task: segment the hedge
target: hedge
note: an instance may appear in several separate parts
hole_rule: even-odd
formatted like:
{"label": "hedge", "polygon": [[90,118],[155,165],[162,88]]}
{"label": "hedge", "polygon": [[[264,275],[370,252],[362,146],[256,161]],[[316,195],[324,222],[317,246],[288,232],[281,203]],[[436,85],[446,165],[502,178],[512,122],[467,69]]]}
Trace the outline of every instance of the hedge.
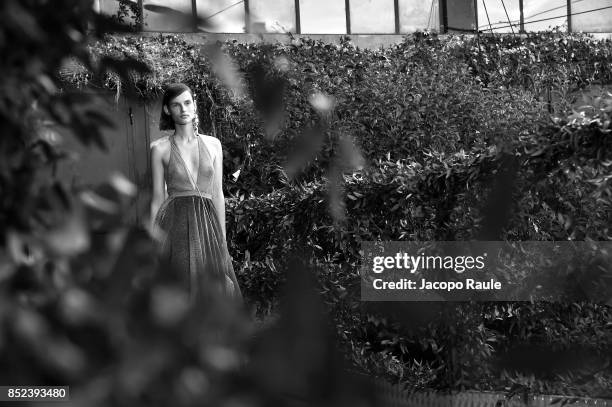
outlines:
{"label": "hedge", "polygon": [[[82,86],[86,84],[140,94],[145,99],[158,97],[164,82],[185,81],[196,91],[204,130],[221,139],[228,153],[225,161],[228,191],[235,194],[266,193],[282,186],[294,152],[291,147],[297,140],[314,139],[315,150],[305,158],[300,180],[317,180],[332,163],[339,136],[350,137],[370,163],[389,154],[394,158],[409,158],[419,161],[424,151],[453,153],[473,147],[482,147],[537,131],[538,123],[546,120],[547,90],[559,93],[554,99],[559,112],[572,103],[572,92],[591,83],[610,83],[610,42],[596,41],[583,35],[555,33],[531,35],[524,39],[511,39],[506,36],[474,38],[451,36],[446,37],[417,33],[399,44],[378,50],[358,49],[346,37],[337,45],[304,38],[285,44],[243,44],[229,41],[217,44],[231,59],[236,68],[237,76],[220,76],[213,73],[218,54],[215,45],[200,46],[187,43],[177,35],[107,37],[89,47],[95,60],[107,56],[120,58],[128,56],[151,66],[152,74],[133,75],[130,83],[121,82],[116,75],[96,75],[75,65],[60,73],[67,86]],[[335,108],[328,127],[319,129],[321,118],[309,102],[309,97],[320,92],[335,99]],[[239,167],[242,171],[236,183],[230,177]],[[274,140],[269,132],[276,125],[279,131]],[[245,92],[236,96],[231,89],[240,89],[241,83]],[[522,83],[519,78],[531,77],[530,83]]]}
{"label": "hedge", "polygon": [[[225,159],[228,194],[228,241],[244,291],[264,313],[274,309],[285,278],[287,256],[296,249],[319,268],[319,286],[332,310],[345,354],[356,368],[414,386],[498,388],[508,387],[560,392],[599,392],[610,379],[610,369],[601,364],[599,375],[574,369],[587,383],[572,387],[576,378],[562,371],[555,381],[543,371],[533,377],[500,370],[495,354],[521,354],[518,345],[554,346],[558,356],[578,345],[591,355],[605,355],[609,345],[609,307],[577,302],[572,306],[548,304],[440,305],[428,310],[399,306],[395,309],[359,305],[357,289],[360,241],[367,240],[462,240],[486,237],[491,240],[608,240],[610,220],[610,105],[607,98],[595,100],[580,112],[567,112],[575,102],[572,92],[594,83],[610,82],[610,42],[595,41],[585,36],[550,33],[511,38],[507,36],[445,37],[418,33],[385,50],[364,50],[354,47],[346,37],[337,46],[302,38],[289,44],[220,44],[243,74],[247,93],[237,96],[212,71],[215,60],[177,36],[141,37],[112,37],[91,47],[94,55],[130,56],[153,64],[153,74],[133,77],[131,84],[73,69],[64,79],[69,86],[97,83],[106,88],[137,89],[145,99],[157,96],[164,82],[178,79],[191,85],[201,97],[199,105],[207,130],[221,139],[229,156]],[[363,170],[341,172],[342,150],[349,139],[366,159]],[[326,95],[336,104],[331,115],[322,114],[312,103],[312,95]],[[304,141],[309,153],[295,156],[291,146]],[[237,183],[228,178],[238,166],[242,169]],[[298,164],[304,170],[291,178],[289,169]],[[417,315],[428,315],[429,323]]]}

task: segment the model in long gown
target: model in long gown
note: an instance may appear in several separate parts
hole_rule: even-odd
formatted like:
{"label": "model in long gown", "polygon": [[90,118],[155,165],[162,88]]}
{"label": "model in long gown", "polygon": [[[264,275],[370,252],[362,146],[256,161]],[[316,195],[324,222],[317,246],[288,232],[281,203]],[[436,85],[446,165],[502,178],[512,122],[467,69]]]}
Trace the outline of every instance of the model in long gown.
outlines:
{"label": "model in long gown", "polygon": [[214,181],[214,160],[201,136],[197,135],[199,155],[197,175],[190,173],[172,136],[170,137],[171,149],[169,161],[163,171],[169,197],[162,203],[156,217],[155,222],[164,233],[161,243],[161,258],[171,269],[180,274],[179,279],[189,287],[190,298],[193,302],[201,295],[212,289],[242,303],[243,297],[235,275],[220,222],[212,200]]}

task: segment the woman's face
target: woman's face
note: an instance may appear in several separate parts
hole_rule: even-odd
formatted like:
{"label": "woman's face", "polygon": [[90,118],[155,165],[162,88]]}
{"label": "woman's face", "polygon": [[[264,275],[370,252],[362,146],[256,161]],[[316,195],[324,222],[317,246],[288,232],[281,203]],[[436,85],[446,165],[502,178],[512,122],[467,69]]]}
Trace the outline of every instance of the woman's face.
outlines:
{"label": "woman's face", "polygon": [[168,102],[167,106],[164,105],[165,113],[171,116],[175,124],[180,125],[184,125],[192,123],[195,117],[196,111],[196,107],[191,94],[189,91],[185,91]]}

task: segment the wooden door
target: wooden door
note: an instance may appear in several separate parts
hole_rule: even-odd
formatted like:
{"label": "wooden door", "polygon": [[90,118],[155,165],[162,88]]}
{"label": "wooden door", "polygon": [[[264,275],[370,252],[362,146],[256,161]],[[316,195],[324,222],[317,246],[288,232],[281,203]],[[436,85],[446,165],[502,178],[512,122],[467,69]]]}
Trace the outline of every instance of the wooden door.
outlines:
{"label": "wooden door", "polygon": [[96,99],[94,106],[96,110],[106,115],[114,124],[114,128],[105,128],[102,133],[108,151],[102,151],[96,146],[85,146],[80,143],[75,136],[68,133],[63,134],[63,147],[74,155],[58,167],[59,176],[71,187],[76,189],[94,187],[107,181],[113,172],[119,172],[137,186],[137,194],[133,205],[128,214],[129,223],[142,224],[149,217],[150,183],[150,167],[149,146],[151,141],[149,129],[148,108],[142,101],[121,96],[116,101],[114,93],[103,93],[95,92],[101,97]]}

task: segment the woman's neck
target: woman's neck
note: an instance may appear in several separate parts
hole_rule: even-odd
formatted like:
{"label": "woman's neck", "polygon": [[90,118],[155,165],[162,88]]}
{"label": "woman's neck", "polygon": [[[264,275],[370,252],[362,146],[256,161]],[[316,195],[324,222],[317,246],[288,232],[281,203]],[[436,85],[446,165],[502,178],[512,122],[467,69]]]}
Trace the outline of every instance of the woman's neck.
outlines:
{"label": "woman's neck", "polygon": [[181,142],[187,143],[193,140],[197,136],[195,132],[192,123],[185,125],[175,125],[175,132],[173,136],[175,139]]}

